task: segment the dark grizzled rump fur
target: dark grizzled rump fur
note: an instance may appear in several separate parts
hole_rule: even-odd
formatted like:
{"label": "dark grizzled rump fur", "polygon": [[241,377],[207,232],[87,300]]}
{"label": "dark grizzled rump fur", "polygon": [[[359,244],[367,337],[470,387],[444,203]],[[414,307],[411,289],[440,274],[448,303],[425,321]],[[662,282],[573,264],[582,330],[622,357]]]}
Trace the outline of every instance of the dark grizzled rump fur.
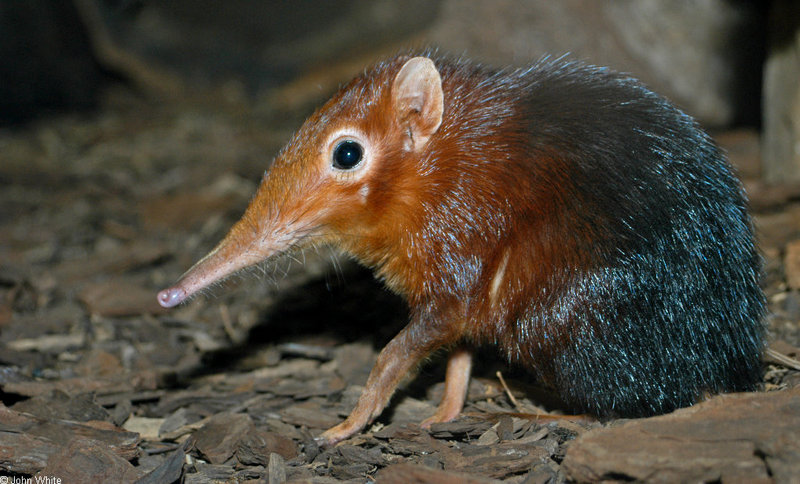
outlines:
{"label": "dark grizzled rump fur", "polygon": [[[538,343],[525,345],[509,356],[535,365],[576,409],[601,415],[642,416],[662,413],[695,403],[706,393],[752,390],[761,377],[759,359],[763,345],[765,298],[759,286],[761,267],[741,186],[722,153],[690,117],[633,79],[602,69],[574,63],[544,61],[527,73],[518,73],[534,154],[561,160],[560,171],[534,168],[538,183],[551,183],[560,189],[564,222],[575,231],[593,231],[591,238],[578,238],[578,246],[589,255],[558,283],[558,297],[534,299],[517,318],[515,334],[537,335]],[[564,323],[572,329],[564,333],[558,326]]]}

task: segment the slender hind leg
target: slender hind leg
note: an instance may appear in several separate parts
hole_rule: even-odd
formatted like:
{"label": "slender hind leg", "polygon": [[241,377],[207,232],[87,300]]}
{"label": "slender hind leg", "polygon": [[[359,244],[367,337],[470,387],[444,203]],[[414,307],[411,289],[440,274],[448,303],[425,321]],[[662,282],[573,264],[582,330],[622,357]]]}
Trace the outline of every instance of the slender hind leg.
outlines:
{"label": "slender hind leg", "polygon": [[446,372],[444,394],[435,414],[422,422],[421,425],[424,428],[429,428],[431,424],[451,421],[457,417],[462,411],[468,388],[472,364],[472,354],[470,350],[462,347],[455,350],[449,357]]}

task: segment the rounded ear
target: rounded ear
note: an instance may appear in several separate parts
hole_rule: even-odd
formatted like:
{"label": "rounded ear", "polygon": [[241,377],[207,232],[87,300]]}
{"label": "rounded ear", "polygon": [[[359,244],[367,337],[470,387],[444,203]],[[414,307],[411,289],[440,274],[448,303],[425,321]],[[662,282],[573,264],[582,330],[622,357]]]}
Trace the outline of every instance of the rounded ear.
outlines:
{"label": "rounded ear", "polygon": [[429,139],[438,129],[442,121],[443,105],[443,95],[441,77],[432,60],[426,57],[415,57],[406,62],[395,77],[392,87],[392,103],[396,119],[403,129],[404,135],[404,148],[409,151],[418,151],[424,147]]}

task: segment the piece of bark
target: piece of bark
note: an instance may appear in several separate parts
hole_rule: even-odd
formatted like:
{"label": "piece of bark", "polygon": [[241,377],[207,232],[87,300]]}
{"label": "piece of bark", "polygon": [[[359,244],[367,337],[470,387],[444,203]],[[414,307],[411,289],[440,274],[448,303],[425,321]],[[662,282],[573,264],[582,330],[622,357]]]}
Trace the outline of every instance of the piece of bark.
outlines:
{"label": "piece of bark", "polygon": [[[30,475],[45,467],[50,456],[58,452],[59,446],[46,438],[33,436],[17,431],[7,431],[3,428],[0,432],[0,469],[10,473]],[[5,428],[6,423],[0,416],[0,420]]]}
{"label": "piece of bark", "polygon": [[785,246],[784,268],[787,286],[792,289],[800,289],[800,239],[792,241]]}
{"label": "piece of bark", "polygon": [[63,483],[78,482],[104,482],[131,483],[136,481],[140,476],[136,468],[125,459],[121,457],[102,442],[85,439],[74,439],[59,452],[49,458],[47,464],[34,478],[34,482],[46,482],[39,480],[47,478],[59,478]]}
{"label": "piece of bark", "polygon": [[98,275],[121,274],[134,269],[147,266],[167,257],[170,251],[164,244],[156,244],[143,240],[138,240],[132,243],[119,247],[93,253],[92,257],[68,260],[61,262],[52,269],[56,278],[63,283],[70,284]]}
{"label": "piece of bark", "polygon": [[73,348],[82,347],[85,343],[85,334],[58,334],[56,335],[45,335],[33,338],[23,338],[8,342],[7,345],[10,349],[18,351],[26,351],[55,352],[59,353]]}
{"label": "piece of bark", "polygon": [[121,317],[145,314],[159,314],[164,312],[164,308],[159,306],[152,290],[140,286],[124,279],[116,279],[89,285],[78,294],[79,299],[84,303],[91,314],[107,317]]}
{"label": "piece of bark", "polygon": [[497,483],[501,481],[477,476],[471,474],[433,469],[419,465],[404,463],[389,466],[379,471],[376,475],[375,481],[380,484],[404,484],[413,482],[419,484],[482,484]]}
{"label": "piece of bark", "polygon": [[232,457],[239,447],[240,441],[255,427],[252,420],[247,414],[236,414],[224,413],[213,416],[194,434],[195,440],[195,447],[213,464],[220,464]]}
{"label": "piece of bark", "polygon": [[287,480],[285,461],[281,455],[274,453],[269,454],[268,473],[268,484],[283,484]]}
{"label": "piece of bark", "polygon": [[110,378],[122,377],[128,373],[118,356],[100,349],[90,349],[75,367],[75,372],[78,376]]}
{"label": "piece of bark", "polygon": [[71,394],[78,394],[91,392],[96,394],[99,401],[101,396],[112,394],[122,394],[139,390],[152,389],[154,382],[130,376],[124,378],[107,379],[95,377],[66,378],[52,381],[21,381],[9,382],[2,385],[3,392],[27,396],[33,396],[47,394],[55,390]]}
{"label": "piece of bark", "polygon": [[343,458],[349,462],[359,462],[368,464],[374,466],[383,466],[387,463],[379,447],[376,447],[369,449],[353,445],[342,444],[342,445],[337,446],[336,450]]}
{"label": "piece of bark", "polygon": [[173,451],[163,463],[136,481],[136,484],[171,484],[180,480],[183,470],[184,462],[190,441],[191,440],[187,440],[184,445]]}
{"label": "piece of bark", "polygon": [[322,409],[318,403],[309,401],[287,407],[279,411],[282,421],[291,424],[299,426],[304,426],[311,429],[324,430],[340,423],[341,419],[335,415],[330,413],[326,409]]}
{"label": "piece of bark", "polygon": [[743,184],[748,197],[751,209],[755,212],[764,212],[772,210],[779,210],[785,205],[793,201],[800,199],[800,182],[786,182],[768,183],[760,179],[744,179]]}
{"label": "piece of bark", "polygon": [[758,228],[759,238],[765,248],[776,248],[781,250],[789,243],[797,239],[797,236],[800,231],[800,204],[793,203],[784,207],[779,211],[765,213],[755,214],[755,224]]}
{"label": "piece of bark", "polygon": [[622,479],[670,482],[705,481],[725,481],[729,480],[767,482],[774,478],[776,482],[788,482],[800,474],[800,411],[800,388],[779,392],[735,394],[718,396],[692,407],[678,410],[669,415],[629,421],[615,427],[591,430],[570,443],[563,465],[570,479],[578,481],[596,481],[606,479]]}
{"label": "piece of bark", "polygon": [[234,468],[229,465],[207,464],[195,461],[196,473],[187,473],[185,481],[194,484],[216,484],[222,482],[237,482],[233,480]]}
{"label": "piece of bark", "polygon": [[126,460],[130,460],[138,456],[139,435],[134,433],[127,432],[107,422],[91,421],[80,423],[65,420],[41,418],[33,415],[15,411],[0,404],[0,469],[21,474],[33,474],[47,465],[50,457],[60,451],[74,440],[90,440],[102,443],[105,449]]}
{"label": "piece of bark", "polygon": [[131,416],[125,423],[123,427],[128,431],[138,433],[143,440],[150,441],[157,441],[159,438],[159,433],[160,429],[163,424],[165,419],[161,418],[156,418],[135,416]]}
{"label": "piece of bark", "polygon": [[552,454],[552,449],[536,443],[530,444],[519,444],[512,442],[502,442],[498,444],[487,446],[467,446],[462,449],[458,459],[445,459],[445,469],[451,469],[466,472],[472,475],[481,475],[501,479],[524,473],[535,464],[548,462]]}
{"label": "piece of bark", "polygon": [[337,347],[334,352],[337,365],[337,371],[349,385],[365,385],[370,370],[374,365],[377,355],[374,348],[369,344],[362,342],[355,342]]}
{"label": "piece of bark", "polygon": [[314,396],[326,396],[343,391],[346,386],[344,380],[335,375],[325,375],[320,377],[311,379],[294,379],[278,378],[259,382],[255,384],[254,390],[266,392],[279,396],[287,396],[292,397],[296,400],[304,400]]}
{"label": "piece of bark", "polygon": [[110,419],[109,413],[95,401],[94,395],[90,393],[71,395],[59,390],[55,390],[48,394],[36,396],[30,399],[21,401],[11,407],[13,411],[27,413],[45,419],[57,419],[84,422],[94,420],[101,420],[105,421]]}
{"label": "piece of bark", "polygon": [[237,459],[244,465],[262,465],[267,466],[270,462],[270,455],[277,454],[283,458],[289,460],[295,458],[298,454],[297,448],[291,440],[273,432],[257,428],[251,428],[242,439],[236,452]]}
{"label": "piece of bark", "polygon": [[447,439],[452,438],[477,438],[494,425],[488,420],[480,418],[462,417],[450,422],[438,423],[431,424],[430,432],[434,437]]}
{"label": "piece of bark", "polygon": [[743,128],[741,129],[735,129],[714,133],[713,137],[720,147],[725,153],[741,179],[760,179],[762,175],[761,157],[760,134],[757,129],[749,128]]}

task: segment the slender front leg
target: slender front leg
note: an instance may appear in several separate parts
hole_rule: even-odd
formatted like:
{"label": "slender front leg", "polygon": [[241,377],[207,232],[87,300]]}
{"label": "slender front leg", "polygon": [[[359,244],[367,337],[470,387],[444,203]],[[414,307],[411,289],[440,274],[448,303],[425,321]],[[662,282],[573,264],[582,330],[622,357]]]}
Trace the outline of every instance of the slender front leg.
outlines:
{"label": "slender front leg", "polygon": [[316,439],[325,445],[332,445],[343,440],[360,431],[382,412],[396,388],[401,382],[420,362],[443,344],[446,339],[446,333],[440,323],[417,317],[393,339],[381,352],[368,378],[365,388],[354,409],[345,421],[322,434]]}
{"label": "slender front leg", "polygon": [[422,422],[421,427],[428,428],[434,423],[448,422],[456,418],[462,411],[466,397],[468,388],[472,365],[472,355],[471,351],[465,348],[458,348],[453,351],[449,357],[446,370],[444,394],[435,414]]}

